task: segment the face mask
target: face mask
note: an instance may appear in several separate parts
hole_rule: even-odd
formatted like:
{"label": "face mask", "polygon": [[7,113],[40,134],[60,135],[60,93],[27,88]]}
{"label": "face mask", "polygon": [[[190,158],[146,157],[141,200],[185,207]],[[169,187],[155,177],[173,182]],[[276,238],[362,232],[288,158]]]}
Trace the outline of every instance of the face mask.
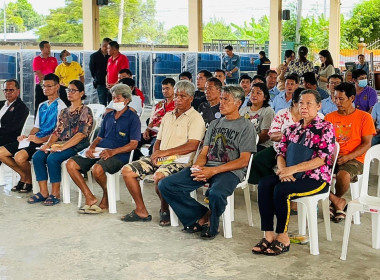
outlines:
{"label": "face mask", "polygon": [[358,86],[363,88],[367,86],[367,79],[363,79],[365,80],[359,80],[358,82]]}
{"label": "face mask", "polygon": [[70,55],[66,57],[66,63],[70,63],[74,60],[73,59],[72,55]]}
{"label": "face mask", "polygon": [[125,107],[125,106],[124,102],[114,102],[113,105],[113,109],[117,111],[120,111],[124,109]]}

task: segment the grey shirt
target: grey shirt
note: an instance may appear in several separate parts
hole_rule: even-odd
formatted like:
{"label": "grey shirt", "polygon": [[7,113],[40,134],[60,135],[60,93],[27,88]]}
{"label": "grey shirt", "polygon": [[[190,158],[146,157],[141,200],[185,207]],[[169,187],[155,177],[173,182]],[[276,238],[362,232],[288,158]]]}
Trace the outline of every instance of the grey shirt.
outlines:
{"label": "grey shirt", "polygon": [[[241,117],[239,119],[231,120],[227,120],[224,116],[222,118],[212,121],[206,133],[204,140],[204,145],[209,147],[206,166],[219,166],[231,161],[239,158],[242,152],[247,152],[251,153],[256,152],[256,134],[254,126],[251,122],[246,119]],[[234,170],[230,171],[233,173],[242,181],[245,174],[246,168]]]}

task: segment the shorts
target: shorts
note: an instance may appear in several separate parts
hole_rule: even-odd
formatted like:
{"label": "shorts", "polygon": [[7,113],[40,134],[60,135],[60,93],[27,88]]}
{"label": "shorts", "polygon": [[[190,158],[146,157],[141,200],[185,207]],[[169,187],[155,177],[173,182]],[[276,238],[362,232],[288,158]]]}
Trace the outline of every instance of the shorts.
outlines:
{"label": "shorts", "polygon": [[144,157],[139,160],[133,162],[124,166],[129,169],[138,175],[138,180],[142,180],[148,175],[158,172],[162,173],[165,177],[169,176],[182,170],[183,168],[188,167],[188,164],[180,164],[174,163],[165,165],[155,166],[153,164],[150,158],[151,157]]}
{"label": "shorts", "polygon": [[14,142],[4,145],[4,148],[8,150],[12,155],[13,156],[18,152],[22,150],[25,150],[28,154],[28,160],[29,162],[32,158],[33,154],[37,151],[36,148],[42,146],[42,144],[37,144],[33,142],[30,142],[29,146],[25,148],[20,149],[18,148],[19,142],[17,141],[15,142]]}
{"label": "shorts", "polygon": [[335,172],[336,173],[338,173],[338,171],[343,170],[350,174],[351,182],[357,182],[358,180],[357,175],[362,174],[363,172],[363,163],[360,162],[355,159],[348,161],[342,165],[336,165]]}
{"label": "shorts", "polygon": [[107,172],[111,174],[115,174],[117,172],[121,170],[121,168],[126,164],[114,156],[105,160],[98,158],[93,159],[89,158],[84,158],[81,156],[76,155],[70,158],[78,164],[80,168],[81,173],[85,174],[89,171],[94,164],[99,164],[102,168],[104,172]]}

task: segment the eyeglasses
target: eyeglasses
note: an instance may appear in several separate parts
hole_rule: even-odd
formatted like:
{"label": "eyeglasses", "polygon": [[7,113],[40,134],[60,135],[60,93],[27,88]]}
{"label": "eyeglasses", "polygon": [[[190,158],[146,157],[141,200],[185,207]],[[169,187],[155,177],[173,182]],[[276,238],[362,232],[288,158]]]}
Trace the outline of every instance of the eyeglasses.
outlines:
{"label": "eyeglasses", "polygon": [[55,85],[43,85],[41,86],[43,90],[44,89],[49,89],[57,85],[58,84],[53,84]]}
{"label": "eyeglasses", "polygon": [[3,92],[6,93],[13,93],[17,90],[15,89],[3,89]]}
{"label": "eyeglasses", "polygon": [[71,89],[67,88],[66,90],[65,88],[66,93],[72,93],[79,92],[79,90],[75,89]]}

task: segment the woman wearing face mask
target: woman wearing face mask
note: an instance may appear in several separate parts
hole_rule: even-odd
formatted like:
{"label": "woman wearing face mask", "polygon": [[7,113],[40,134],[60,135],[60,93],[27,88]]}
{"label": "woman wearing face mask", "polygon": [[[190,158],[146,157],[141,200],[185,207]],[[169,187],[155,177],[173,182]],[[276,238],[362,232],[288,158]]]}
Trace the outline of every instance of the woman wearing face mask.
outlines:
{"label": "woman wearing face mask", "polygon": [[368,85],[367,74],[364,70],[360,69],[358,69],[352,72],[352,78],[355,85],[356,92],[356,96],[354,101],[355,107],[356,108],[363,111],[371,113],[372,111],[373,106],[377,103],[377,94],[375,90],[369,86]]}
{"label": "woman wearing face mask", "polygon": [[[41,202],[46,206],[50,206],[60,203],[61,163],[80,151],[89,146],[89,136],[92,130],[93,122],[92,110],[81,102],[85,97],[83,83],[78,80],[74,80],[69,83],[67,90],[68,99],[71,103],[71,106],[64,109],[60,112],[55,130],[51,135],[47,143],[40,147],[40,150],[35,153],[32,158],[35,174],[41,191],[29,199],[28,203],[32,204]],[[52,185],[52,190],[50,194],[47,185],[48,176]]]}

